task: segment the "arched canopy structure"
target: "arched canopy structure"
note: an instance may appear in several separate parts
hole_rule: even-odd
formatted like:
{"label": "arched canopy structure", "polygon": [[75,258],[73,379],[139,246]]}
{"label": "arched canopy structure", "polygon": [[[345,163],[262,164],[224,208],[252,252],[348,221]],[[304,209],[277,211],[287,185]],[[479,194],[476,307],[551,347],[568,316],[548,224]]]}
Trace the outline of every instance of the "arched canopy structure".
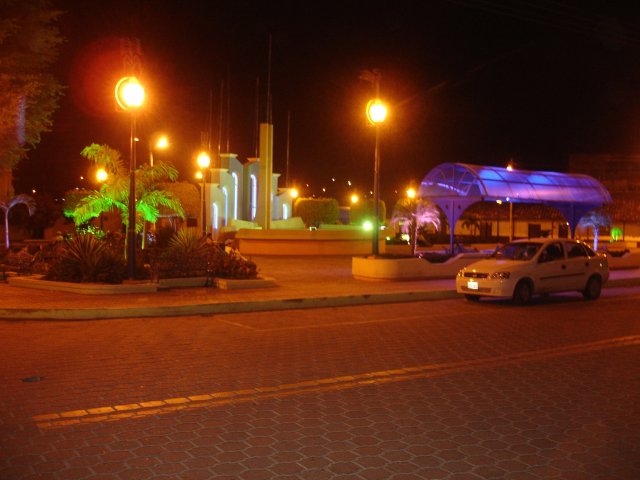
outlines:
{"label": "arched canopy structure", "polygon": [[569,224],[573,238],[578,223],[584,214],[593,209],[611,202],[611,196],[605,187],[597,180],[587,175],[540,171],[510,170],[506,168],[455,163],[444,163],[431,170],[420,183],[419,196],[432,201],[440,207],[447,217],[450,227],[450,246],[453,251],[453,234],[456,223],[466,208],[477,202],[502,200],[507,202],[536,203],[555,207],[563,214]]}

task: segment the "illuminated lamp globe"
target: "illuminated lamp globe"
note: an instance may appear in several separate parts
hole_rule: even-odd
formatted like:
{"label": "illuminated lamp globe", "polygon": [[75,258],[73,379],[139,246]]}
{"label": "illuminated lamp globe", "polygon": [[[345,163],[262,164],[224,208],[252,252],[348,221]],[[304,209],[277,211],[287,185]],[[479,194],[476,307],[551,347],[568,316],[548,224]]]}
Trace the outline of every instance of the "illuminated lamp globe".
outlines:
{"label": "illuminated lamp globe", "polygon": [[96,178],[98,182],[102,183],[106,181],[108,177],[108,173],[107,172],[104,168],[101,168],[97,170],[96,174]]}
{"label": "illuminated lamp globe", "polygon": [[291,198],[297,198],[299,195],[299,193],[297,189],[295,188],[291,188],[290,190],[290,194]]}
{"label": "illuminated lamp globe", "polygon": [[166,136],[163,136],[159,137],[156,143],[156,148],[159,149],[167,149],[169,146],[169,142],[167,137]]}
{"label": "illuminated lamp globe", "polygon": [[197,160],[197,162],[200,168],[204,170],[205,169],[209,167],[210,163],[210,157],[206,152],[202,152],[198,155]]}
{"label": "illuminated lamp globe", "polygon": [[134,110],[142,106],[145,96],[144,89],[136,77],[130,76],[132,77],[124,77],[117,82],[115,90],[115,95],[118,105],[124,110]]}
{"label": "illuminated lamp globe", "polygon": [[384,122],[387,116],[388,111],[386,105],[379,99],[373,99],[368,102],[366,112],[367,110],[367,117],[369,121],[372,125],[376,125]]}

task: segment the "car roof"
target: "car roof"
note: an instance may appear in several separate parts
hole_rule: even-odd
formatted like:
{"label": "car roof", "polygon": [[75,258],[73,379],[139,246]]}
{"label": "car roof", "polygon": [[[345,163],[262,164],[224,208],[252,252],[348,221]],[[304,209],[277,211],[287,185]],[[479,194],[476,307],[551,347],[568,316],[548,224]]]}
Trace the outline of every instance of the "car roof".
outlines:
{"label": "car roof", "polygon": [[508,243],[542,243],[540,244],[555,242],[566,242],[584,244],[584,242],[575,239],[565,238],[558,238],[540,237],[536,237],[538,238],[520,239],[514,240]]}

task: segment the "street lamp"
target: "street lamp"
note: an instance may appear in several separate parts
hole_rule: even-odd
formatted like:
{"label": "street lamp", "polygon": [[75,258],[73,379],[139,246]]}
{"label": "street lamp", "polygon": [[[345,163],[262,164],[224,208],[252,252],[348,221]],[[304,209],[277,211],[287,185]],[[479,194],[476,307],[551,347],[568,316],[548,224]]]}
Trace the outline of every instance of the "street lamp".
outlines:
{"label": "street lamp", "polygon": [[115,97],[118,104],[123,110],[130,112],[131,121],[130,140],[130,156],[129,173],[130,179],[128,205],[127,255],[127,265],[128,277],[131,281],[135,278],[136,264],[135,266],[136,244],[136,234],[135,230],[136,224],[136,191],[135,180],[136,158],[135,140],[136,122],[136,112],[142,105],[144,101],[144,89],[135,76],[122,77],[115,86]]}
{"label": "street lamp", "polygon": [[366,109],[369,122],[375,127],[374,173],[374,190],[373,188],[375,218],[373,222],[372,251],[373,257],[378,256],[379,252],[378,238],[379,236],[379,220],[380,182],[380,165],[379,136],[380,125],[385,121],[387,114],[387,108],[378,97],[369,101]]}
{"label": "street lamp", "polygon": [[205,196],[206,174],[206,170],[210,165],[210,156],[205,152],[203,151],[198,154],[197,161],[202,177],[201,200],[202,217],[202,225],[203,235],[206,235],[206,213]]}
{"label": "street lamp", "polygon": [[503,202],[501,199],[497,199],[496,202],[498,206],[497,211],[497,240],[499,244],[500,242],[500,209]]}
{"label": "street lamp", "polygon": [[153,153],[154,149],[159,150],[164,150],[169,147],[169,143],[168,139],[165,135],[161,135],[155,139],[155,144],[152,139],[149,142],[149,158],[150,166],[154,166],[154,160]]}

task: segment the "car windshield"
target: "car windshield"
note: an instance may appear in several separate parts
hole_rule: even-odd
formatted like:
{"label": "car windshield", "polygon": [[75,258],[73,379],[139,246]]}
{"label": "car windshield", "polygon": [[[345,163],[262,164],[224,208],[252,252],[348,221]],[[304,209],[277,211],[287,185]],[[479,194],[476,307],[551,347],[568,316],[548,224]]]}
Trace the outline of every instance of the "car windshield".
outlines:
{"label": "car windshield", "polygon": [[515,243],[508,243],[496,249],[496,250],[492,255],[493,258],[500,259],[505,259],[519,261],[527,261],[532,259],[542,246],[542,243],[526,242],[519,242]]}

